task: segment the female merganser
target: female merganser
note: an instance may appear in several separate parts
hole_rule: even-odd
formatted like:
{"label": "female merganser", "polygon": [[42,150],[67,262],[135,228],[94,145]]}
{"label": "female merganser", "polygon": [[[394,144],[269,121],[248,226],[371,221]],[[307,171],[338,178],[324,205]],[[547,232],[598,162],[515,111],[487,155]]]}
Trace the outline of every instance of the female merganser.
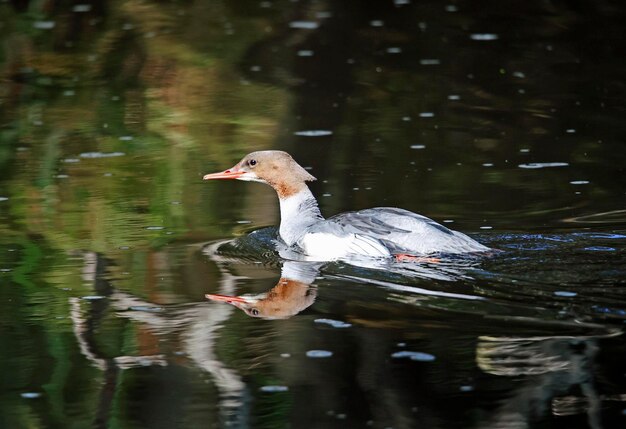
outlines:
{"label": "female merganser", "polygon": [[424,216],[403,209],[387,207],[368,209],[341,214],[325,219],[321,214],[316,200],[305,182],[317,180],[284,151],[259,151],[248,154],[232,168],[221,172],[205,175],[202,180],[221,179],[232,179],[261,182],[272,186],[279,196],[281,220],[278,234],[288,246],[296,247],[307,256],[316,260],[324,261],[355,257],[395,258],[402,261],[407,257],[437,253],[458,254],[490,251],[490,249],[464,234],[449,229]]}

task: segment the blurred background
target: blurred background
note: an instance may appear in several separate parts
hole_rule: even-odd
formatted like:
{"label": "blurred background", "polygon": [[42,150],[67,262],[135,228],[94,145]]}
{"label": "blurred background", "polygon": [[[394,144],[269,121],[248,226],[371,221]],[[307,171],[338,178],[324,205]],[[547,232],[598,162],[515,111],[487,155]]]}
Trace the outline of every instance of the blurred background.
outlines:
{"label": "blurred background", "polygon": [[[622,427],[626,418],[623,339],[616,336],[626,319],[626,108],[626,10],[621,2],[608,0],[448,1],[424,0],[270,0],[106,1],[2,0],[0,8],[0,424],[4,428],[85,427],[447,427]],[[425,215],[505,251],[505,256],[469,267],[395,275],[358,271],[335,264],[316,273],[317,301],[301,314],[288,320],[255,320],[229,306],[204,302],[204,293],[260,293],[276,285],[283,262],[266,249],[275,233],[271,230],[244,255],[219,256],[204,245],[279,224],[276,195],[269,187],[238,182],[202,183],[202,175],[230,167],[249,151],[284,149],[319,179],[310,185],[325,215],[375,206],[399,206]],[[465,296],[423,295],[424,290]]]}

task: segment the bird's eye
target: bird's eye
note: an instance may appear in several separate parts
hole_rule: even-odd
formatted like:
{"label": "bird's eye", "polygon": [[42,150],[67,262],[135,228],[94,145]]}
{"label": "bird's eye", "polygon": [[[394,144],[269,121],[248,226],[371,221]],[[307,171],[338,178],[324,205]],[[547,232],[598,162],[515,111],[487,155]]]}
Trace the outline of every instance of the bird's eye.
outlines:
{"label": "bird's eye", "polygon": [[259,310],[255,308],[252,308],[250,311],[250,313],[254,316],[258,316],[259,314]]}
{"label": "bird's eye", "polygon": [[252,167],[254,167],[257,163],[258,162],[254,159],[252,159],[248,161],[248,165]]}

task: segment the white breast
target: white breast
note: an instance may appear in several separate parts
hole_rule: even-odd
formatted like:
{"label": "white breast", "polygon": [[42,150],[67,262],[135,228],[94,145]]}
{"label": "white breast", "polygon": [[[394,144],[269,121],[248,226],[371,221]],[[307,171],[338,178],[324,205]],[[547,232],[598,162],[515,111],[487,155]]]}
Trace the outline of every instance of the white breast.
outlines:
{"label": "white breast", "polygon": [[383,257],[390,257],[391,253],[380,241],[374,238],[356,234],[351,234],[344,236],[338,236],[328,233],[307,233],[297,242],[301,249],[309,256],[319,260],[333,260],[352,256]]}

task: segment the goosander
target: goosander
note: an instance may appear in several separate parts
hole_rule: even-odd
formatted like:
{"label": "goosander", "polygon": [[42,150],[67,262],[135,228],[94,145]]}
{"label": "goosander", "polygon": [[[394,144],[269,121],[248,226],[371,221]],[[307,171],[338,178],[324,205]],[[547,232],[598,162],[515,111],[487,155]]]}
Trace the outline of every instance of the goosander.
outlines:
{"label": "goosander", "polygon": [[203,180],[232,179],[265,183],[274,188],[279,198],[281,219],[279,230],[280,238],[289,246],[297,249],[312,260],[326,261],[355,257],[404,259],[437,253],[450,254],[477,253],[492,250],[464,234],[447,228],[424,216],[400,208],[386,207],[374,208],[344,213],[325,219],[321,214],[316,200],[305,182],[317,180],[295,161],[287,152],[269,150],[252,152],[231,168],[221,172],[203,175]]}

